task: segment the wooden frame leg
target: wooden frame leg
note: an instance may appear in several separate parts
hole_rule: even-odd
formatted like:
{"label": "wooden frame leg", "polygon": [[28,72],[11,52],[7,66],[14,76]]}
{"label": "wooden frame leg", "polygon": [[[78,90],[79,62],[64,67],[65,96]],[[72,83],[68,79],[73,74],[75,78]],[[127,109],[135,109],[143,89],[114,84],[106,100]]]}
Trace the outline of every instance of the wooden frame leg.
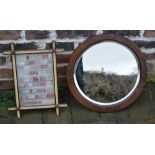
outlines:
{"label": "wooden frame leg", "polygon": [[14,52],[15,52],[14,45],[15,44],[11,43],[12,58],[12,62],[13,70],[14,80],[15,90],[16,100],[17,114],[17,118],[20,118],[20,110],[18,108],[20,107],[19,100],[18,86],[17,79],[16,63],[16,58]]}
{"label": "wooden frame leg", "polygon": [[22,117],[20,116],[20,112],[21,111],[17,110],[17,118],[18,118]]}
{"label": "wooden frame leg", "polygon": [[54,84],[55,94],[56,108],[56,114],[59,115],[59,108],[58,93],[58,89],[57,74],[57,69],[56,54],[56,48],[55,41],[52,42],[53,52],[52,51],[53,59],[53,63],[54,67],[53,65],[54,71]]}

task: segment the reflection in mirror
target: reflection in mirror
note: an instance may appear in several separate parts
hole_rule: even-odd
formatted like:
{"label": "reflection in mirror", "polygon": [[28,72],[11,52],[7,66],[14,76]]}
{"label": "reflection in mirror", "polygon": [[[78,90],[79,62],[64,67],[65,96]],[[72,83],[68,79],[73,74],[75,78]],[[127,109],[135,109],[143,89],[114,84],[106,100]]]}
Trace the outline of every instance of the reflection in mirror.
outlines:
{"label": "reflection in mirror", "polygon": [[89,100],[95,103],[100,104],[112,104],[116,103],[125,98],[126,98],[133,92],[137,85],[140,78],[140,74],[138,61],[136,57],[130,49],[123,45],[119,43],[112,41],[106,41],[96,44],[85,51],[79,59],[78,59],[74,69],[74,80],[77,88],[84,97]]}

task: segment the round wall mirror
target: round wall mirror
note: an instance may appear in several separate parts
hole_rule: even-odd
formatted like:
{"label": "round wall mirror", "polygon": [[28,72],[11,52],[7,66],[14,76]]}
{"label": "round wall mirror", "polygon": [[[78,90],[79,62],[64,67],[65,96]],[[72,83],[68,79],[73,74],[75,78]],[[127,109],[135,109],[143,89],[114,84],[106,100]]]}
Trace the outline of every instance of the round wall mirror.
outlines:
{"label": "round wall mirror", "polygon": [[73,53],[69,62],[68,67],[68,71],[67,75],[68,83],[70,89],[74,97],[83,105],[93,110],[101,112],[110,112],[120,110],[125,108],[132,104],[141,93],[144,87],[146,80],[146,66],[143,54],[138,47],[134,43],[127,39],[119,36],[111,35],[100,35],[98,36],[94,36],[90,38],[81,44]]}

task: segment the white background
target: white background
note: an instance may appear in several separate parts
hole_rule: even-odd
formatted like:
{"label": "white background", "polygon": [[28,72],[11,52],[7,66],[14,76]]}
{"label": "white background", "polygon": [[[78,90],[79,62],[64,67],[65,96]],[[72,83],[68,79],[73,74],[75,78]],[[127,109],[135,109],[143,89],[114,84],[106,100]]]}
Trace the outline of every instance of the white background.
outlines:
{"label": "white background", "polygon": [[[129,155],[133,154],[142,155],[146,154],[150,155],[155,154],[154,142],[155,140],[155,125],[0,125],[0,154],[5,155],[5,154],[12,155],[55,155],[59,154],[76,155],[89,155],[93,154],[98,155],[103,154],[107,155],[111,154],[118,155]],[[19,0],[10,1],[10,0],[0,1],[0,29],[9,30],[7,29],[16,30],[23,29],[36,30],[56,30],[75,30],[82,29],[89,30],[93,29],[98,30],[120,30],[124,29],[129,30],[138,29],[136,30],[155,29],[155,5],[153,0],[142,1],[130,0],[106,0],[108,1],[100,0],[93,0],[89,1],[79,0],[55,0],[57,1],[47,0],[40,1],[34,0],[27,0],[23,1]]]}

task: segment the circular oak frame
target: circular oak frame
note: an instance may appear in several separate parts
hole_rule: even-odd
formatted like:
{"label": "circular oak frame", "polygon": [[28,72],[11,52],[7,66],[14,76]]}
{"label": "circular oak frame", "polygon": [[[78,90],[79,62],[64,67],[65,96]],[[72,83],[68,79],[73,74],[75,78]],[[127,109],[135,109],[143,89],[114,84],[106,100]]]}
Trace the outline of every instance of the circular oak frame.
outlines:
{"label": "circular oak frame", "polygon": [[[71,92],[78,102],[84,106],[92,110],[99,112],[112,112],[121,110],[126,108],[129,106],[139,97],[143,90],[146,82],[147,76],[147,69],[146,65],[145,56],[144,55],[136,44],[128,39],[123,37],[111,34],[107,34],[103,35],[96,35],[89,38],[85,41],[79,45],[80,46],[76,48],[70,58],[67,69],[67,80],[69,88]],[[140,75],[140,79],[135,89],[128,97],[123,100],[122,100],[116,104],[104,105],[106,104],[101,105],[95,104],[94,103],[87,100],[78,90],[75,84],[74,79],[74,68],[76,63],[79,58],[87,49],[96,44],[99,43],[103,42],[104,41],[112,41],[117,42],[124,45],[130,49],[134,53],[137,58],[137,59],[139,62]]]}

